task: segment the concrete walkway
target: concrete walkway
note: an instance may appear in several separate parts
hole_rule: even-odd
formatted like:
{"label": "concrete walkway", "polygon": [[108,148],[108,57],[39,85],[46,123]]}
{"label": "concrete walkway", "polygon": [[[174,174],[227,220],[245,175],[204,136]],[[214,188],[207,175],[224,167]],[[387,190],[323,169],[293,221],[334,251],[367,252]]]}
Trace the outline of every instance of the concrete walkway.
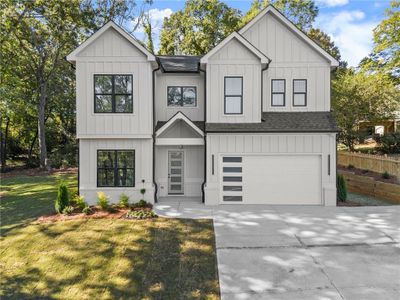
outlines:
{"label": "concrete walkway", "polygon": [[226,205],[215,207],[207,207],[197,202],[186,202],[182,200],[160,202],[155,207],[156,212],[161,216],[184,218],[210,218],[214,219],[220,285],[222,299],[342,299],[357,300],[400,299],[400,206],[372,207],[328,207],[302,206]]}

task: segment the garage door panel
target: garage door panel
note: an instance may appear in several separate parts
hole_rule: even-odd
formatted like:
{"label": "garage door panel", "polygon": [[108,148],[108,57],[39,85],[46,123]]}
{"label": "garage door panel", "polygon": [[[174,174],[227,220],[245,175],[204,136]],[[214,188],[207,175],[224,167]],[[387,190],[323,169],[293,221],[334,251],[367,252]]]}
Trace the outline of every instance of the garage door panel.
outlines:
{"label": "garage door panel", "polygon": [[321,204],[321,157],[318,155],[268,155],[264,156],[243,156],[243,203],[252,204],[296,204],[317,205]]}

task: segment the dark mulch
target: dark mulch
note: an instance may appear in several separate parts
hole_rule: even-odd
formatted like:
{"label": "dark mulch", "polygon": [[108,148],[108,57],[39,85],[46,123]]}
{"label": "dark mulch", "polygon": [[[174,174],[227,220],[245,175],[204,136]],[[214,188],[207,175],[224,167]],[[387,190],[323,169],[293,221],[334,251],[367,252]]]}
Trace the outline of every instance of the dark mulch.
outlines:
{"label": "dark mulch", "polygon": [[356,202],[350,201],[347,200],[346,202],[340,201],[337,202],[337,206],[350,207],[362,206],[362,204]]}
{"label": "dark mulch", "polygon": [[395,176],[389,175],[391,176],[387,179],[383,178],[381,173],[379,173],[367,170],[364,170],[356,168],[350,168],[342,166],[338,166],[338,170],[339,170],[352,173],[356,175],[371,177],[372,177],[377,181],[394,184],[400,184]]}

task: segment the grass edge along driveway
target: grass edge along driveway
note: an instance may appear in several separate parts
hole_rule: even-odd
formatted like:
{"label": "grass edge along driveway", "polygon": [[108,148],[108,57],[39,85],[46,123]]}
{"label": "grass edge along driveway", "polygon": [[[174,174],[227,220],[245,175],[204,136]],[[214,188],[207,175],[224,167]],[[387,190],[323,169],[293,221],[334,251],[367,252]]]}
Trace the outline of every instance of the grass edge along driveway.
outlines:
{"label": "grass edge along driveway", "polygon": [[[35,212],[40,214],[52,212],[54,198],[56,194],[56,183],[59,178],[52,176],[37,176],[30,178],[7,178],[1,182],[6,194],[2,199],[2,213],[15,213],[14,219],[9,216],[5,236],[1,239],[0,262],[0,298],[5,299],[197,299],[219,299],[219,290],[214,233],[212,220],[169,219],[159,218],[150,220],[98,219],[75,220],[50,223],[38,223],[32,220],[36,218]],[[23,213],[27,206],[36,208],[30,213]],[[69,184],[73,185],[75,180],[73,175],[69,180]],[[54,186],[53,190],[47,185]]]}

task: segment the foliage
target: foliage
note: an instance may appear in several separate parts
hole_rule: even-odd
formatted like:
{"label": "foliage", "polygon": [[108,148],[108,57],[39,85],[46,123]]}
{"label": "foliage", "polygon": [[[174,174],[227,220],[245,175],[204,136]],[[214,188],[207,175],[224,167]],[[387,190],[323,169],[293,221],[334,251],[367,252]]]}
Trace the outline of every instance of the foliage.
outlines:
{"label": "foliage", "polygon": [[390,174],[386,171],[384,171],[382,175],[382,178],[386,179],[390,179]]}
{"label": "foliage", "polygon": [[350,164],[346,167],[349,169],[353,169],[356,167],[354,165]]}
{"label": "foliage", "polygon": [[146,191],[145,187],[144,189],[143,187],[141,190],[140,188],[140,192],[144,197],[144,195]]}
{"label": "foliage", "polygon": [[337,197],[339,201],[343,201],[343,202],[347,200],[347,189],[345,180],[342,174],[337,174]]}
{"label": "foliage", "polygon": [[73,199],[75,204],[76,204],[76,206],[82,210],[86,207],[88,206],[86,202],[85,201],[85,200],[84,196],[80,195],[76,195]]}
{"label": "foliage", "polygon": [[312,24],[317,16],[319,11],[318,8],[313,0],[253,0],[252,4],[249,10],[245,15],[241,21],[240,25],[243,26],[256,16],[260,11],[268,5],[271,4],[280,11],[291,21],[299,28],[306,31],[311,28]]}
{"label": "foliage", "polygon": [[164,19],[163,28],[160,35],[160,49],[159,54],[167,55],[180,54],[201,55],[206,53],[216,46],[221,40],[227,36],[237,28],[241,16],[239,11],[230,7],[226,4],[218,0],[187,0],[183,9],[173,13],[170,17]]}
{"label": "foliage", "polygon": [[340,141],[348,147],[350,151],[354,151],[354,147],[361,134],[358,130],[356,125],[363,121],[378,121],[392,119],[395,113],[400,107],[400,92],[395,86],[389,77],[384,74],[368,74],[361,71],[356,73],[353,69],[348,69],[339,74],[336,79],[332,82],[332,108],[338,124],[341,130],[339,137]]}
{"label": "foliage", "polygon": [[63,182],[62,182],[59,184],[57,196],[55,203],[55,209],[57,213],[63,213],[64,208],[68,206],[69,204],[69,200],[68,189],[65,183]]}
{"label": "foliage", "polygon": [[373,31],[373,35],[374,47],[372,53],[362,61],[362,67],[368,70],[372,70],[376,72],[382,72],[390,75],[393,77],[397,84],[400,84],[400,8],[400,1],[392,0],[390,7],[385,13],[386,17]]}
{"label": "foliage", "polygon": [[126,194],[122,193],[120,196],[119,201],[119,206],[124,208],[129,207],[129,198]]}
{"label": "foliage", "polygon": [[102,209],[107,210],[110,208],[109,201],[109,197],[103,192],[99,192],[97,193],[98,197],[98,204]]}
{"label": "foliage", "polygon": [[134,207],[141,208],[150,207],[151,209],[152,205],[151,204],[142,199],[140,200],[136,203],[135,202],[132,206]]}
{"label": "foliage", "polygon": [[93,213],[92,209],[88,206],[87,206],[83,208],[82,211],[84,214],[89,215]]}
{"label": "foliage", "polygon": [[400,153],[400,132],[395,132],[393,133],[389,133],[384,135],[380,137],[379,135],[376,139],[376,140],[379,145],[379,150],[383,152],[384,153],[389,153],[387,154],[394,153]]}
{"label": "foliage", "polygon": [[151,210],[131,210],[126,214],[126,218],[131,219],[143,219],[154,218],[159,217]]}
{"label": "foliage", "polygon": [[67,215],[71,215],[74,209],[73,206],[69,206],[71,205],[67,206],[62,210],[62,214]]}

